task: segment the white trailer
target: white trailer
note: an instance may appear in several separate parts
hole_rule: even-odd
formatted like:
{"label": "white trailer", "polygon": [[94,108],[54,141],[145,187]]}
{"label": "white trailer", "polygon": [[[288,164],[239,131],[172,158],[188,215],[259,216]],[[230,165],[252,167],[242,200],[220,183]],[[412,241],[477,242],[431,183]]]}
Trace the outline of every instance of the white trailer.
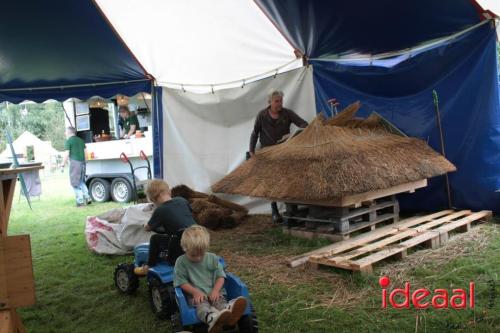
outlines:
{"label": "white trailer", "polygon": [[[141,150],[151,161],[152,153],[152,143],[151,132],[147,132],[146,137],[107,141],[103,142],[87,143],[87,155],[86,182],[92,199],[97,202],[104,202],[111,199],[117,202],[127,202],[133,200],[135,195],[133,184],[136,183],[139,190],[148,179],[147,162],[140,158]],[[120,160],[121,153],[125,153],[135,170],[133,179],[129,164]]]}
{"label": "white trailer", "polygon": [[[86,138],[87,163],[86,170],[86,182],[92,199],[97,202],[104,202],[111,199],[117,202],[128,202],[135,199],[134,182],[137,186],[137,189],[141,189],[148,178],[147,162],[140,158],[140,151],[144,152],[151,164],[153,155],[152,130],[149,117],[143,115],[139,116],[140,127],[148,130],[142,133],[142,137],[126,139],[116,139],[119,135],[117,108],[115,104],[107,101],[96,105],[109,115],[109,132],[111,140],[98,142],[87,142],[96,139],[91,131],[91,137]],[[76,126],[77,133],[87,130],[91,127],[92,117],[89,117],[89,103],[71,100],[63,103],[66,114],[66,126]],[[129,164],[123,162],[120,158],[121,152],[126,155],[135,170],[133,175]],[[138,101],[136,105],[130,105],[137,110]]]}

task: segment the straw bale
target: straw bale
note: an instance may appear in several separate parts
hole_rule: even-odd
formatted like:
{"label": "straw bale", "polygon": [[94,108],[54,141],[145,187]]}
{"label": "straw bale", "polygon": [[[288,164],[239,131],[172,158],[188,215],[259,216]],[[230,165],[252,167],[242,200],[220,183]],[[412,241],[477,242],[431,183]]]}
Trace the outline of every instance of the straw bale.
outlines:
{"label": "straw bale", "polygon": [[359,107],[359,102],[348,107],[346,115],[339,114],[336,121],[325,121],[320,115],[302,132],[284,143],[262,149],[232,172],[214,185],[211,189],[215,192],[303,202],[336,200],[345,196],[389,188],[394,186],[422,180],[456,170],[455,166],[433,150],[423,140],[395,135],[378,127],[376,117],[368,118],[363,125],[359,124],[354,127],[341,127],[333,124],[353,124],[353,116]]}

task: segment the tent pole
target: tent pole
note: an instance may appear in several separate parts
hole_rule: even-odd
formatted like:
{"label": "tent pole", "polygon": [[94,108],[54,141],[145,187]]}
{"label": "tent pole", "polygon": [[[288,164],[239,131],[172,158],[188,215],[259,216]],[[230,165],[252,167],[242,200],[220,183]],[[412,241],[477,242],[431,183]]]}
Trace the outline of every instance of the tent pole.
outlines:
{"label": "tent pole", "polygon": [[[77,127],[75,126],[74,126],[68,115],[66,110],[64,106],[64,103],[61,102],[62,108],[67,120],[68,120],[68,122],[70,125],[71,126],[75,128]],[[75,110],[75,105],[73,101],[74,108]]]}
{"label": "tent pole", "polygon": [[[446,159],[444,144],[444,139],[441,121],[440,116],[438,97],[436,90],[433,90],[432,95],[433,93],[433,100],[435,108],[436,114],[437,124],[440,137],[441,153]],[[445,183],[448,201],[448,208],[452,209],[451,192],[449,180],[448,173],[444,174],[445,179]]]}

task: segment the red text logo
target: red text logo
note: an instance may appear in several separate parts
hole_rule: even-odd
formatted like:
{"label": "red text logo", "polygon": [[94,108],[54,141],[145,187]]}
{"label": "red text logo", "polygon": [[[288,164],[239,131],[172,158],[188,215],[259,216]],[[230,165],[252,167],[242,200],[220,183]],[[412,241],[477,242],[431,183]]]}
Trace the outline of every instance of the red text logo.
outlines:
{"label": "red text logo", "polygon": [[456,309],[474,308],[474,294],[475,284],[472,280],[469,284],[469,289],[452,289],[451,295],[447,289],[436,289],[432,292],[428,289],[424,288],[420,288],[413,291],[409,282],[405,282],[404,288],[395,288],[390,292],[386,289],[390,284],[390,279],[386,276],[382,276],[379,280],[379,284],[382,288],[382,308],[387,308],[388,303],[394,308],[398,309],[409,308],[411,302],[416,309],[424,309],[431,306],[437,309],[450,307]]}

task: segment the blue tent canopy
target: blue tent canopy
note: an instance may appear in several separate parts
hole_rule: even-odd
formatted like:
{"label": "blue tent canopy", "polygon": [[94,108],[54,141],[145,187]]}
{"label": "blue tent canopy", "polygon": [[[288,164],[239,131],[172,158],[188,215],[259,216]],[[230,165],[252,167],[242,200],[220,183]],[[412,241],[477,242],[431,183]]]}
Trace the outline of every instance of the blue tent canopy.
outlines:
{"label": "blue tent canopy", "polygon": [[316,58],[353,53],[363,53],[374,54],[393,51],[415,46],[420,43],[450,35],[478,23],[481,18],[474,1],[468,0],[379,0],[375,1],[367,0],[334,1],[328,0],[285,0],[281,1],[269,0],[255,0],[264,12],[285,36],[293,46],[301,50],[310,58]]}
{"label": "blue tent canopy", "polygon": [[64,100],[71,97],[86,99],[95,95],[110,97],[119,93],[127,95],[151,91],[151,81],[146,72],[113,30],[92,1],[67,1],[63,0],[43,1],[8,1],[2,4],[2,16],[0,26],[0,101],[20,102],[27,99],[37,102],[42,102],[48,99]]}

